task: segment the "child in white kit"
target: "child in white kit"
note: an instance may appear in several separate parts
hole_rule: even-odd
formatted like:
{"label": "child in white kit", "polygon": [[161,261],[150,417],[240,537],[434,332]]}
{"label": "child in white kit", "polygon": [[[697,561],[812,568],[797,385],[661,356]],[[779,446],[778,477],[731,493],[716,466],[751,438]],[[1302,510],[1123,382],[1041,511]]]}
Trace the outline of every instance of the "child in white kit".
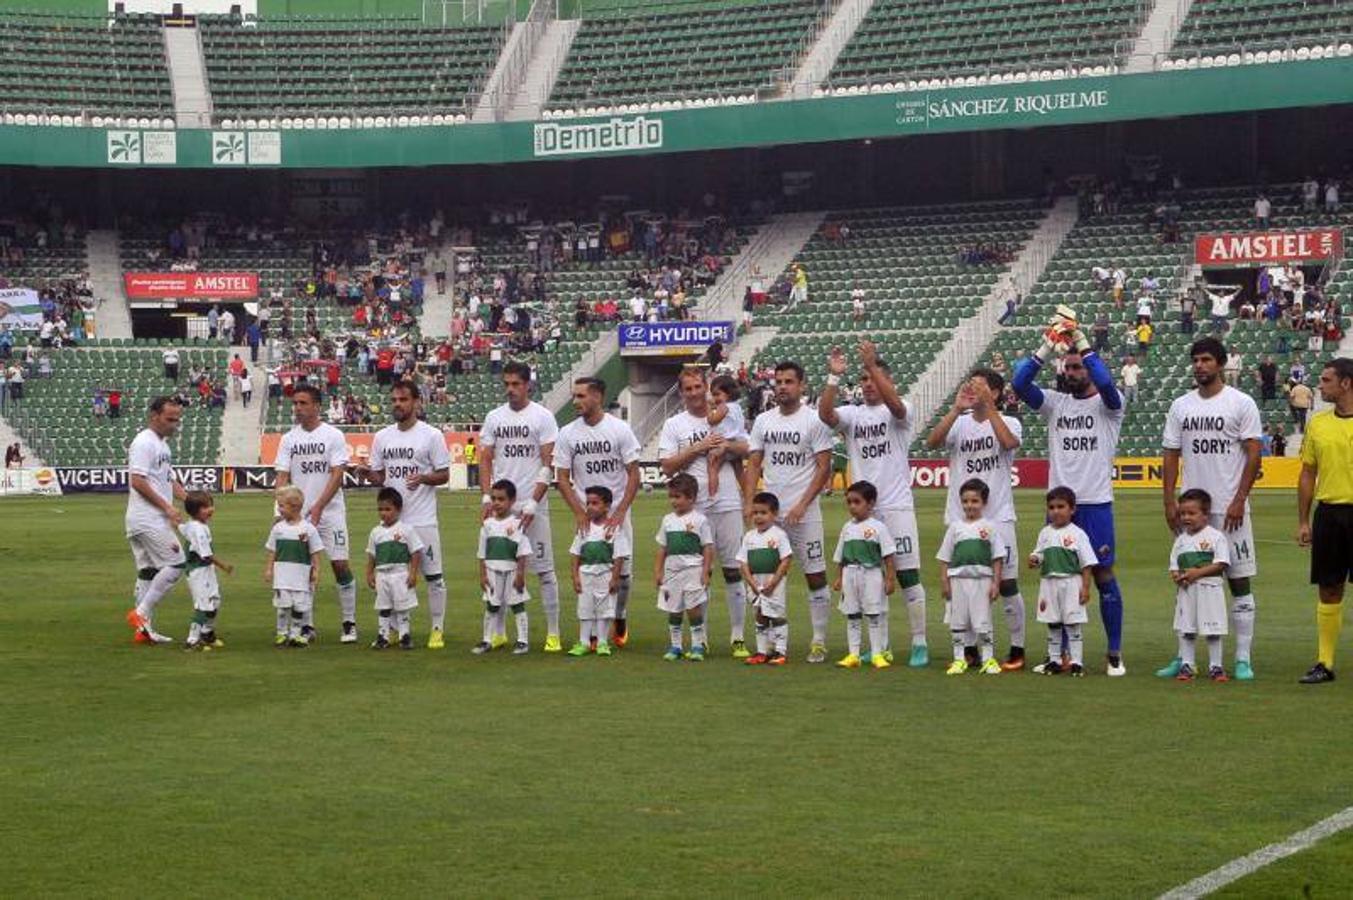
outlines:
{"label": "child in white kit", "polygon": [[400,520],[403,503],[402,495],[393,488],[384,486],[377,494],[377,509],[380,521],[370,532],[366,549],[367,563],[366,578],[368,586],[375,591],[375,607],[378,617],[378,634],[371,646],[375,649],[385,649],[397,640],[401,649],[412,651],[411,616],[418,603],[415,587],[425,547],[415,527],[404,525]]}
{"label": "child in white kit", "polygon": [[964,650],[968,631],[976,633],[981,655],[981,674],[1000,675],[1001,668],[994,658],[993,630],[990,609],[998,594],[1006,548],[997,528],[983,517],[989,494],[989,487],[979,479],[969,479],[960,487],[960,499],[964,520],[950,523],[936,557],[941,563],[942,593],[949,605],[948,622],[952,636],[954,660],[946,671],[947,675],[960,675],[968,670]]}
{"label": "child in white kit", "polygon": [[1087,608],[1093,566],[1098,565],[1098,559],[1085,532],[1071,521],[1076,509],[1075,493],[1069,488],[1060,485],[1046,494],[1048,524],[1041,530],[1034,550],[1028,560],[1029,567],[1041,571],[1037,618],[1049,626],[1047,659],[1033,670],[1038,674],[1057,675],[1064,671],[1061,660],[1064,635],[1070,654],[1069,674],[1074,677],[1084,677],[1083,626],[1088,620]]}
{"label": "child in white kit", "polygon": [[[699,486],[693,476],[680,472],[668,483],[668,497],[673,510],[661,520],[656,536],[659,549],[655,557],[655,581],[658,591],[657,607],[668,614],[669,646],[663,658],[668,661],[704,661],[707,644],[705,618],[709,582],[714,558],[714,542],[712,528],[704,515],[694,509]],[[691,650],[683,652],[682,614],[690,624]]]}
{"label": "child in white kit", "polygon": [[1230,563],[1230,549],[1228,539],[1209,523],[1211,496],[1201,489],[1191,489],[1181,494],[1178,504],[1179,520],[1182,528],[1172,547],[1169,566],[1171,577],[1177,588],[1174,628],[1178,635],[1181,664],[1175,678],[1180,681],[1193,681],[1196,669],[1196,638],[1200,633],[1206,637],[1209,657],[1209,678],[1218,683],[1229,681],[1223,665],[1223,638],[1228,632],[1228,611],[1223,585],[1224,575]]}
{"label": "child in white kit", "polygon": [[613,653],[608,637],[615,618],[617,593],[626,561],[631,555],[630,541],[624,528],[609,529],[606,524],[614,497],[609,487],[595,485],[585,489],[585,510],[589,521],[585,533],[576,533],[570,548],[573,587],[577,596],[577,611],[580,628],[580,639],[568,652],[570,656],[579,657],[591,653],[594,641],[597,656],[609,656]]}
{"label": "child in white kit", "polygon": [[194,610],[188,638],[184,648],[188,650],[210,650],[225,647],[216,632],[215,626],[221,600],[219,584],[215,569],[219,568],[228,574],[233,573],[233,567],[219,560],[214,553],[209,523],[214,513],[214,502],[211,494],[201,491],[190,491],[185,497],[185,510],[189,518],[178,530],[187,544],[187,579]]}
{"label": "child in white kit", "polygon": [[515,656],[529,652],[529,623],[526,608],[525,575],[528,561],[533,555],[532,545],[519,519],[512,511],[517,495],[515,484],[508,479],[499,479],[490,488],[490,514],[481,527],[478,551],[480,579],[485,607],[482,639],[471,651],[479,656],[495,648],[495,639],[500,647],[505,639],[499,636],[499,624],[505,608],[510,608],[514,616],[516,639],[512,651]]}
{"label": "child in white kit", "polygon": [[[740,389],[735,379],[727,375],[720,375],[713,378],[710,383],[711,406],[707,421],[710,427],[710,432],[730,440],[746,436],[745,418],[739,401]],[[715,497],[719,491],[722,466],[725,460],[722,449],[710,451],[707,457],[708,497]],[[735,484],[742,485],[742,459],[732,457],[731,461],[736,479]]]}
{"label": "child in white kit", "polygon": [[301,515],[305,496],[294,484],[277,489],[275,497],[280,519],[273,525],[265,545],[268,554],[264,577],[273,587],[273,603],[276,613],[276,631],[274,647],[307,647],[310,641],[301,631],[313,604],[314,589],[317,582],[319,559],[324,550],[323,542],[316,527]]}
{"label": "child in white kit", "polygon": [[783,665],[787,663],[788,629],[785,580],[792,563],[792,544],[786,532],[774,523],[780,511],[778,498],[770,492],[760,492],[753,497],[751,508],[753,528],[745,533],[737,555],[742,576],[751,591],[749,599],[755,610],[757,652],[745,660],[746,665]]}
{"label": "child in white kit", "polygon": [[847,617],[848,654],[836,663],[841,668],[859,668],[864,618],[868,619],[872,668],[888,668],[890,664],[885,654],[888,645],[883,617],[888,607],[889,597],[896,587],[894,559],[895,540],[885,525],[872,516],[878,490],[869,481],[858,481],[847,488],[846,499],[850,517],[842,529],[833,558],[839,569],[832,589],[841,593],[840,609]]}

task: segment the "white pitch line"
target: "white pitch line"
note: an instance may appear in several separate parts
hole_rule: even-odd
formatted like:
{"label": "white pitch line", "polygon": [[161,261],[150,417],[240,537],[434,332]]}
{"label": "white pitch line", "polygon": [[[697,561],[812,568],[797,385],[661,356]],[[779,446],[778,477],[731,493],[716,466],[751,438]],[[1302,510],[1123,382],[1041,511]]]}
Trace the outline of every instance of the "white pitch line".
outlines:
{"label": "white pitch line", "polygon": [[1274,862],[1310,848],[1320,841],[1353,826],[1353,805],[1281,841],[1268,845],[1224,865],[1162,895],[1158,900],[1197,900]]}

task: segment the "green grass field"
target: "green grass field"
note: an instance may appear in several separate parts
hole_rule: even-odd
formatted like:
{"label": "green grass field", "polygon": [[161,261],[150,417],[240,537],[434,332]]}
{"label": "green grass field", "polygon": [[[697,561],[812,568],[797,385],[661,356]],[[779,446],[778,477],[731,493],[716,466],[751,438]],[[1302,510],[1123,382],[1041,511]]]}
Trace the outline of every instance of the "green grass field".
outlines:
{"label": "green grass field", "polygon": [[[269,593],[260,576],[271,501],[262,495],[222,497],[215,522],[218,555],[239,567],[223,584],[222,652],[202,654],[133,645],[122,618],[134,574],[122,534],[123,497],[5,500],[0,589],[0,837],[0,895],[602,894],[981,894],[1138,897],[1154,895],[1353,804],[1353,746],[1346,738],[1353,686],[1303,688],[1295,682],[1314,657],[1314,602],[1303,553],[1290,543],[1295,498],[1267,493],[1254,501],[1261,570],[1254,684],[1159,682],[1150,672],[1173,654],[1172,601],[1157,494],[1120,496],[1119,531],[1129,677],[1112,681],[1099,673],[1104,638],[1096,615],[1088,629],[1092,677],[1077,681],[1022,675],[945,677],[946,641],[933,566],[927,565],[932,667],[850,672],[802,663],[809,633],[801,578],[794,578],[791,666],[749,670],[720,654],[701,665],[660,661],[666,631],[647,580],[661,499],[647,496],[637,507],[638,573],[631,646],[613,659],[468,654],[480,617],[472,563],[475,496],[444,496],[442,529],[452,594],[448,650],[380,653],[338,644],[332,578],[325,572],[316,606],[324,642],[306,651],[274,651]],[[1343,836],[1232,887],[1232,896],[1337,896],[1353,889],[1349,839]],[[189,616],[184,585],[162,605],[157,624],[181,639]],[[925,493],[919,515],[927,560],[937,546],[940,495]],[[350,529],[362,536],[375,519],[372,494],[349,494]],[[1024,550],[1038,531],[1040,496],[1019,493]],[[840,497],[826,500],[832,542],[843,513]],[[721,596],[711,614],[715,639],[727,632]],[[1030,617],[1030,655],[1041,657],[1042,629]],[[572,593],[565,592],[565,640],[574,637]],[[362,625],[371,634],[371,594],[362,588]],[[831,650],[842,651],[844,624],[834,615]],[[905,646],[905,616],[896,615],[893,635]],[[568,535],[556,524],[556,554],[562,559]],[[533,652],[544,636],[534,609]]]}

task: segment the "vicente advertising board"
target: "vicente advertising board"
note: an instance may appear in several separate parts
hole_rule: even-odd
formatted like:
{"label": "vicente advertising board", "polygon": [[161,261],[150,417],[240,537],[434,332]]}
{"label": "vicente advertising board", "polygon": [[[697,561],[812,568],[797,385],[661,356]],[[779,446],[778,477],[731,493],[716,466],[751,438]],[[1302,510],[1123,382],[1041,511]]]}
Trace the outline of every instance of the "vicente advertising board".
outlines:
{"label": "vicente advertising board", "polygon": [[713,343],[732,344],[736,336],[736,325],[730,321],[675,321],[651,323],[625,323],[618,326],[619,347],[622,355],[688,355],[702,353]]}

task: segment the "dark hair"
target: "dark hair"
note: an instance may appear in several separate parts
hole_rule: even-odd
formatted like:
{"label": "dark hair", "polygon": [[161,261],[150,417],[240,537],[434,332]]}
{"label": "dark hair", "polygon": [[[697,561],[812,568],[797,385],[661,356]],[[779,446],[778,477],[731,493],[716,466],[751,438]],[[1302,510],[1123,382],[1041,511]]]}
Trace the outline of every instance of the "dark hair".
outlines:
{"label": "dark hair", "polygon": [[315,386],[307,383],[298,384],[293,388],[292,395],[293,400],[298,395],[305,394],[309,396],[314,403],[318,405],[322,402],[322,398],[321,391]]}
{"label": "dark hair", "polygon": [[491,490],[500,490],[504,492],[509,500],[515,501],[517,494],[517,490],[515,484],[511,481],[507,479],[500,479],[491,485]]}
{"label": "dark hair", "polygon": [[777,375],[781,372],[786,371],[792,371],[795,375],[798,381],[803,382],[806,378],[804,369],[799,363],[789,360],[782,360],[775,365],[774,371]]}
{"label": "dark hair", "polygon": [[870,482],[865,480],[860,480],[850,485],[847,490],[847,494],[855,494],[861,497],[871,504],[876,503],[878,494],[876,487]]}
{"label": "dark hair", "polygon": [[594,377],[583,377],[575,380],[574,385],[582,385],[604,398],[606,391],[606,384],[604,380]]}
{"label": "dark hair", "polygon": [[764,505],[773,513],[778,513],[780,508],[778,497],[772,493],[763,491],[755,494],[752,499],[752,505]]}
{"label": "dark hair", "polygon": [[1190,359],[1203,355],[1211,355],[1219,365],[1224,365],[1228,356],[1227,350],[1222,342],[1214,337],[1205,337],[1194,342],[1190,348]]}
{"label": "dark hair", "polygon": [[979,494],[984,504],[989,500],[990,491],[988,485],[980,479],[975,478],[965,481],[961,486],[959,492],[960,498],[964,493],[975,492]]}
{"label": "dark hair", "polygon": [[1353,380],[1353,359],[1343,357],[1328,360],[1322,368],[1334,370],[1334,376],[1336,380]]}
{"label": "dark hair", "polygon": [[891,368],[889,364],[886,360],[880,358],[875,361],[876,367],[886,373],[891,374]]}
{"label": "dark hair", "polygon": [[726,375],[718,375],[710,381],[710,388],[713,390],[718,390],[726,394],[730,401],[735,401],[739,399],[741,395],[741,391],[737,382],[733,377]]}
{"label": "dark hair", "polygon": [[189,516],[195,518],[202,509],[214,506],[214,501],[210,493],[203,491],[194,490],[187,493],[184,500],[184,506],[185,510]]}
{"label": "dark hair", "polygon": [[412,400],[419,400],[421,395],[419,388],[415,383],[407,379],[403,379],[393,382],[390,389],[391,393],[402,390],[408,392]]}
{"label": "dark hair", "polygon": [[157,396],[149,402],[148,411],[153,414],[159,414],[169,405],[182,407],[182,404],[178,398],[173,396]]}
{"label": "dark hair", "polygon": [[682,472],[672,477],[667,484],[667,490],[669,494],[674,493],[686,497],[695,498],[698,494],[698,483],[692,475]]}
{"label": "dark hair", "polygon": [[980,367],[973,369],[969,376],[983,379],[994,393],[999,394],[1004,390],[1005,384],[1005,379],[997,372],[989,368]]}
{"label": "dark hair", "polygon": [[1046,493],[1046,501],[1050,503],[1055,500],[1061,500],[1065,502],[1074,509],[1076,506],[1076,496],[1074,492],[1071,488],[1064,486],[1056,486]]}
{"label": "dark hair", "polygon": [[403,499],[401,494],[394,487],[382,487],[377,494],[377,504],[387,503],[393,506],[397,509],[402,509],[403,505]]}
{"label": "dark hair", "polygon": [[613,503],[613,493],[609,488],[603,485],[593,485],[585,489],[584,494],[587,496],[594,496],[598,498],[608,507]]}
{"label": "dark hair", "polygon": [[519,378],[523,381],[529,384],[531,372],[530,366],[518,360],[513,360],[504,364],[500,373],[504,377],[511,375]]}
{"label": "dark hair", "polygon": [[1184,491],[1179,497],[1178,503],[1189,502],[1197,502],[1205,514],[1210,512],[1212,501],[1210,494],[1206,490],[1196,488]]}

